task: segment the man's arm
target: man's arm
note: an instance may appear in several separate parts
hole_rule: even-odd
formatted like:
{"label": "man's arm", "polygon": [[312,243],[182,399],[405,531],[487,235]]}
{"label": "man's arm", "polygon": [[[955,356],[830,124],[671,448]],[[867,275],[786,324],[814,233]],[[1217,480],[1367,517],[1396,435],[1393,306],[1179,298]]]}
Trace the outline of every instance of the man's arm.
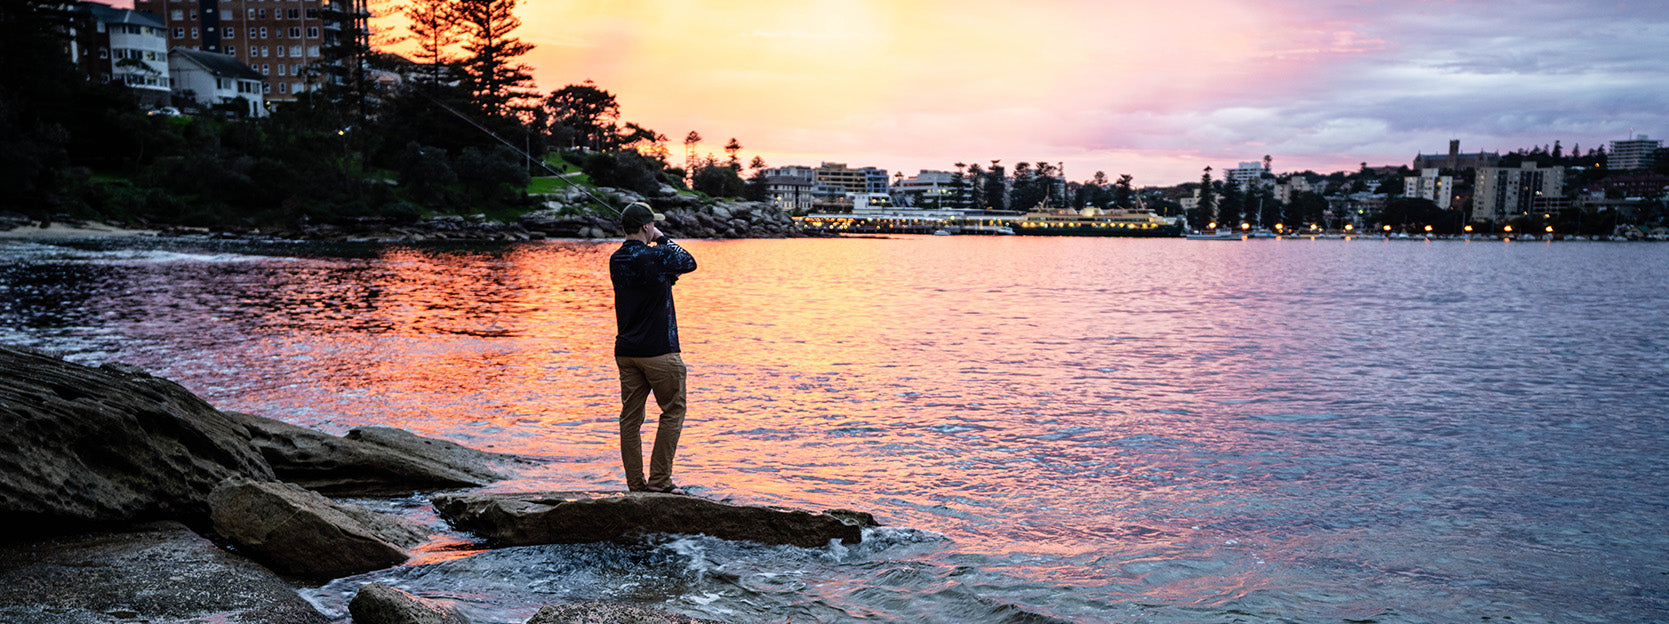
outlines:
{"label": "man's arm", "polygon": [[655,254],[662,271],[675,275],[679,275],[695,271],[698,267],[695,259],[685,250],[663,234],[656,238]]}

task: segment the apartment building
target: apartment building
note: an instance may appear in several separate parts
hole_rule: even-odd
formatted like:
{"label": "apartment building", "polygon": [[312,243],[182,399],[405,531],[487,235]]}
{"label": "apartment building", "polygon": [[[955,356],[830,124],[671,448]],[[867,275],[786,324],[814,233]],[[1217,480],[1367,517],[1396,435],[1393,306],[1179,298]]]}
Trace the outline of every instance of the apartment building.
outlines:
{"label": "apartment building", "polygon": [[1610,141],[1609,157],[1607,164],[1608,168],[1613,171],[1624,171],[1650,169],[1655,163],[1654,155],[1657,150],[1662,148],[1662,140],[1650,140],[1646,135],[1639,135],[1623,141]]}
{"label": "apartment building", "polygon": [[262,77],[262,96],[269,101],[294,101],[299,94],[319,88],[322,79],[317,67],[309,67],[322,59],[327,49],[346,37],[361,38],[367,35],[365,0],[135,0],[135,9],[161,16],[169,48],[183,48],[227,55],[257,71]]}
{"label": "apartment building", "polygon": [[761,174],[765,176],[772,205],[780,210],[789,211],[797,211],[802,214],[813,210],[814,169],[804,166],[786,166],[762,170]]}
{"label": "apartment building", "polygon": [[1515,215],[1528,214],[1548,207],[1557,200],[1562,199],[1564,192],[1564,169],[1559,167],[1540,168],[1536,162],[1526,161],[1519,168],[1481,167],[1476,170],[1473,200],[1469,220],[1474,221],[1500,221]]}
{"label": "apartment building", "polygon": [[1453,205],[1455,191],[1452,176],[1440,175],[1440,170],[1436,168],[1421,169],[1418,176],[1404,176],[1404,196],[1422,198],[1433,201],[1439,208],[1448,209]]}
{"label": "apartment building", "polygon": [[96,3],[79,3],[72,6],[73,21],[68,27],[67,51],[70,59],[86,77],[97,82],[117,82],[131,87],[142,107],[157,108],[169,105],[171,83],[168,64],[168,45],[163,23],[157,16],[133,10],[119,9]]}

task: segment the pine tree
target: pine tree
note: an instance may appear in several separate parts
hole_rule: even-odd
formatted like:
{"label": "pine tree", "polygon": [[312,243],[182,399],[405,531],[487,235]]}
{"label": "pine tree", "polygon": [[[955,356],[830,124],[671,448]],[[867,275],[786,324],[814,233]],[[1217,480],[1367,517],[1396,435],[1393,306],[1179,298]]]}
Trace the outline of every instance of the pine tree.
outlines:
{"label": "pine tree", "polygon": [[513,61],[535,47],[510,36],[522,23],[513,13],[520,0],[454,0],[457,20],[463,32],[463,48],[469,55],[462,63],[465,73],[464,80],[470,92],[482,109],[495,116],[508,116],[524,101],[535,96],[529,66]]}
{"label": "pine tree", "polygon": [[409,0],[401,12],[409,22],[407,28],[418,49],[414,55],[416,59],[426,65],[426,81],[431,85],[439,84],[444,80],[451,64],[454,60],[449,50],[461,41],[456,14],[457,0]]}

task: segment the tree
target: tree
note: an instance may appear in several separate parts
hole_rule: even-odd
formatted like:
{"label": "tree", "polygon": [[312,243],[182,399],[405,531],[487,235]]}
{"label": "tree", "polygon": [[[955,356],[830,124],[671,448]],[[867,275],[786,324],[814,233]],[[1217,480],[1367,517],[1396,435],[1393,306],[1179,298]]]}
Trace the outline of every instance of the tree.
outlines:
{"label": "tree", "polygon": [[991,166],[987,171],[984,187],[985,206],[993,210],[1006,210],[1008,205],[1007,198],[1007,188],[1005,172],[999,160],[991,160]]}
{"label": "tree", "polygon": [[1112,203],[1117,207],[1128,209],[1134,205],[1133,175],[1128,174],[1121,174],[1113,187]]}
{"label": "tree", "polygon": [[1200,192],[1199,201],[1197,205],[1201,213],[1207,221],[1215,221],[1226,226],[1227,222],[1218,215],[1211,176],[1212,167],[1206,166],[1200,181]]}
{"label": "tree", "polygon": [[692,178],[697,169],[696,154],[695,147],[701,142],[702,138],[698,132],[691,130],[682,141],[685,148],[685,170]]}
{"label": "tree", "polygon": [[1254,217],[1244,210],[1244,196],[1236,183],[1231,180],[1224,180],[1221,184],[1217,207],[1217,220],[1220,227],[1238,228],[1239,224]]}
{"label": "tree", "polygon": [[454,60],[449,50],[461,41],[456,12],[456,0],[409,0],[401,12],[408,21],[407,29],[417,45],[417,50],[413,55],[418,61],[427,65],[423,82],[431,86],[440,84],[447,76],[451,64]]}
{"label": "tree", "polygon": [[742,168],[739,157],[739,153],[742,148],[742,146],[736,138],[732,137],[723,148],[727,154],[727,165],[731,168],[733,172],[740,172]]}
{"label": "tree", "polygon": [[456,11],[456,18],[463,32],[463,49],[470,54],[462,63],[465,72],[464,81],[473,97],[488,114],[495,116],[509,116],[524,99],[532,98],[532,77],[528,66],[514,61],[535,47],[510,35],[522,24],[513,12],[520,0],[453,0]]}
{"label": "tree", "polygon": [[727,166],[721,166],[715,162],[709,160],[700,165],[693,178],[692,189],[714,197],[742,197],[746,190],[746,184],[739,176],[737,170]]}
{"label": "tree", "polygon": [[[584,147],[598,152],[616,148],[617,122],[620,112],[616,97],[588,80],[578,85],[569,85],[552,92],[544,99],[543,103],[550,116],[550,131],[553,136],[569,138],[569,147]],[[635,136],[635,140],[654,139],[652,130],[649,137]]]}

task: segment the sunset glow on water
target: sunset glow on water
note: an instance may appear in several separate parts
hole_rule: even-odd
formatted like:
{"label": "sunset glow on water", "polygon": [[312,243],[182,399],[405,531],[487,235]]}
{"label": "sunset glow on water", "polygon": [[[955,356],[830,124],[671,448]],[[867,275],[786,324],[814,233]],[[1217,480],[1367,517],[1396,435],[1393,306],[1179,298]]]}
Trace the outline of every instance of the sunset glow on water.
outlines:
{"label": "sunset glow on water", "polygon": [[[371,503],[437,525],[438,542],[413,564],[335,583],[307,594],[327,610],[341,609],[359,583],[377,579],[460,602],[477,622],[523,622],[539,604],[603,597],[733,621],[1025,621],[1034,615],[1068,621],[1445,622],[1511,617],[1513,622],[1652,621],[1666,614],[1663,478],[1669,471],[1662,399],[1669,387],[1665,246],[1642,244],[1283,240],[1228,242],[907,236],[894,240],[682,241],[701,264],[675,287],[692,403],[674,477],[699,495],[745,503],[873,511],[885,525],[856,547],[807,550],[678,537],[643,546],[560,546],[488,550],[439,525],[421,497]],[[619,394],[611,352],[614,321],[605,259],[618,243],[566,241],[478,247],[178,242],[0,246],[0,340],[61,351],[77,362],[127,361],[178,381],[218,405],[336,432],[385,424],[539,462],[493,490],[623,489],[614,428]]]}

